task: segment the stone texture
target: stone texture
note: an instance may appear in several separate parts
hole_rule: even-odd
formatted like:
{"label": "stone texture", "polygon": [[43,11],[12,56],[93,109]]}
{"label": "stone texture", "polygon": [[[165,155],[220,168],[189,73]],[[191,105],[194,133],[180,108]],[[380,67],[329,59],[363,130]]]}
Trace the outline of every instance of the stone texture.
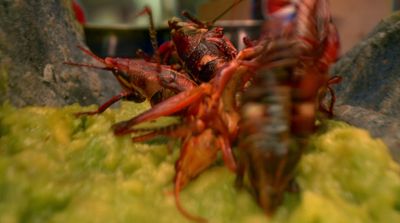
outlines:
{"label": "stone texture", "polygon": [[382,138],[383,140],[390,148],[395,160],[400,161],[400,69],[400,13],[396,13],[385,19],[370,33],[368,37],[357,45],[339,60],[333,69],[331,73],[343,77],[343,82],[334,87],[337,93],[337,99],[335,114],[337,118],[359,127],[369,130],[373,136]]}
{"label": "stone texture", "polygon": [[90,69],[62,64],[67,61],[94,63],[93,59],[82,53],[76,46],[81,45],[85,47],[82,27],[75,21],[69,0],[54,1],[46,0],[29,1],[25,0],[1,0],[0,9],[0,102],[7,100],[16,106],[39,105],[60,106],[77,102],[83,105],[92,104],[99,104],[119,91],[119,85],[110,72],[100,72]]}

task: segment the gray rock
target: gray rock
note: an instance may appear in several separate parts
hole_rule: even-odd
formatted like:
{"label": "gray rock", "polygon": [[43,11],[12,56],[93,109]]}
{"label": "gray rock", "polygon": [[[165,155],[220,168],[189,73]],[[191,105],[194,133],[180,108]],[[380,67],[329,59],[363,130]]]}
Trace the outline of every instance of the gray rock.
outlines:
{"label": "gray rock", "polygon": [[337,95],[337,102],[335,108],[335,114],[338,119],[343,120],[353,125],[369,130],[374,137],[378,137],[383,139],[390,149],[395,160],[400,161],[400,84],[400,13],[396,13],[382,21],[369,35],[365,40],[361,42],[339,60],[334,67],[331,73],[343,77],[343,81],[335,87]]}
{"label": "gray rock", "polygon": [[93,59],[82,53],[76,46],[79,45],[84,46],[83,29],[75,20],[69,0],[55,1],[48,1],[44,0],[30,1],[3,0],[0,7],[0,103],[7,100],[16,106],[39,105],[60,106],[77,102],[83,105],[102,103],[121,89],[110,72],[99,72],[92,69],[88,69],[62,64],[67,61],[94,63]]}

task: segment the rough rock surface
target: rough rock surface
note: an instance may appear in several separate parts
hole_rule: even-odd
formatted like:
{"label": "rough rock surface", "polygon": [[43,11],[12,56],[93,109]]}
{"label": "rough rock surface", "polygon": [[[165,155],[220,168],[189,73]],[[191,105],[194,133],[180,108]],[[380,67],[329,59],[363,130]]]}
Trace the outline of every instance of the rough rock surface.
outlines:
{"label": "rough rock surface", "polygon": [[17,106],[38,105],[60,106],[77,102],[84,105],[104,102],[109,97],[119,91],[118,83],[109,72],[100,72],[80,67],[74,67],[62,63],[66,61],[93,63],[93,59],[82,53],[76,46],[80,45],[85,46],[83,39],[83,29],[74,18],[69,0],[55,1],[38,0],[34,1],[3,0],[0,5],[0,103],[6,100]]}
{"label": "rough rock surface", "polygon": [[335,87],[338,100],[335,107],[335,114],[338,119],[343,120],[353,125],[369,130],[373,136],[382,138],[384,142],[388,145],[396,161],[400,162],[400,43],[400,13],[396,13],[391,16],[383,20],[370,34],[365,40],[361,42],[338,61],[331,73],[343,77],[343,81]]}

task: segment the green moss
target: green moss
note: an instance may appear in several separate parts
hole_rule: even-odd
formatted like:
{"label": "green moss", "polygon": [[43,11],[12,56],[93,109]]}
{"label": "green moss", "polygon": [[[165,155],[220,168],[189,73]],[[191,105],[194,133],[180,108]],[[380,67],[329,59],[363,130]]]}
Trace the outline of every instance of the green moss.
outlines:
{"label": "green moss", "polygon": [[[72,113],[95,108],[75,105],[59,108],[48,108],[30,107],[18,109],[6,104],[0,107],[0,222],[189,222],[177,210],[171,193],[174,173],[174,163],[180,151],[177,147],[170,153],[164,141],[154,141],[150,143],[131,143],[129,137],[115,137],[110,129],[112,124],[129,118],[146,109],[146,105],[123,103],[121,109],[110,110],[101,115],[90,117],[75,118]],[[399,166],[393,162],[385,146],[380,140],[372,139],[367,132],[338,122],[329,121],[322,124],[325,130],[313,136],[309,152],[303,156],[296,176],[302,193],[296,195],[288,194],[284,203],[272,218],[265,217],[247,190],[236,190],[234,186],[235,176],[222,165],[216,164],[195,180],[181,193],[182,204],[191,212],[202,216],[214,222],[400,222],[400,187]]]}

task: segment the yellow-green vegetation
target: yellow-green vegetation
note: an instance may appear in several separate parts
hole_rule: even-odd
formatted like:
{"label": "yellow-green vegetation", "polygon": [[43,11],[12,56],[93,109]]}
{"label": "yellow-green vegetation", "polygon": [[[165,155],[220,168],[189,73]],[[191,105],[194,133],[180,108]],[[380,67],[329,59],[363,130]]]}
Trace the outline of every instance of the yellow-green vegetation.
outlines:
{"label": "yellow-green vegetation", "polygon": [[[128,137],[115,137],[109,128],[113,123],[132,117],[148,107],[131,103],[123,103],[121,108],[109,110],[102,115],[78,118],[73,116],[74,112],[94,109],[96,107],[81,107],[74,105],[61,108],[30,107],[18,109],[6,104],[0,107],[0,222],[149,222],[188,222],[176,209],[171,191],[174,172],[174,163],[179,153],[179,145],[168,143],[166,139],[154,140],[148,143],[132,143]],[[272,218],[265,217],[247,190],[238,190],[234,187],[235,175],[227,170],[220,161],[187,186],[181,193],[182,204],[192,213],[202,216],[213,222],[333,222],[358,222],[362,223],[375,222],[400,222],[400,186],[399,167],[391,158],[384,144],[379,140],[371,138],[365,131],[336,122],[329,121],[322,124],[323,131],[313,136],[309,151],[302,158],[296,177],[301,189],[300,193],[287,195],[284,203]]]}

